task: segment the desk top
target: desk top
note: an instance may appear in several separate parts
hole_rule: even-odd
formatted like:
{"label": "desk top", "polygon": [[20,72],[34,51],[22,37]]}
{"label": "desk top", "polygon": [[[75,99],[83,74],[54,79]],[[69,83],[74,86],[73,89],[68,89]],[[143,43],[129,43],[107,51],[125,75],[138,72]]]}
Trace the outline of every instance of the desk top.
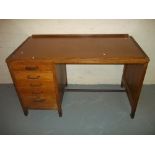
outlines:
{"label": "desk top", "polygon": [[7,59],[7,61],[29,59],[37,60],[44,59],[49,60],[55,63],[74,64],[117,64],[138,63],[146,63],[150,61],[148,57],[134,39],[130,36],[126,34],[109,34],[105,35],[101,34],[97,35],[71,35],[67,35],[33,35],[27,38],[26,41],[17,48]]}

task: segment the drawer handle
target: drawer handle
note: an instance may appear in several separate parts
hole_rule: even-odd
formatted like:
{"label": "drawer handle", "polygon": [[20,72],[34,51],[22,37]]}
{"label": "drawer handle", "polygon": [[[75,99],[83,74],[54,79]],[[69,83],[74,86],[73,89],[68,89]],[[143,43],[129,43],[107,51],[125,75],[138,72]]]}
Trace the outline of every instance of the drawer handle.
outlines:
{"label": "drawer handle", "polygon": [[39,76],[33,77],[28,75],[27,78],[33,80],[39,79],[41,77]]}
{"label": "drawer handle", "polygon": [[33,71],[38,70],[38,67],[36,66],[27,66],[26,65],[25,70]]}
{"label": "drawer handle", "polygon": [[36,95],[44,93],[41,91],[39,92],[32,92],[33,95]]}
{"label": "drawer handle", "polygon": [[44,102],[47,100],[43,98],[35,98],[37,99],[33,99],[33,103],[34,102],[38,103],[39,101],[39,103]]}
{"label": "drawer handle", "polygon": [[31,87],[39,87],[43,85],[40,83],[38,84],[30,84]]}

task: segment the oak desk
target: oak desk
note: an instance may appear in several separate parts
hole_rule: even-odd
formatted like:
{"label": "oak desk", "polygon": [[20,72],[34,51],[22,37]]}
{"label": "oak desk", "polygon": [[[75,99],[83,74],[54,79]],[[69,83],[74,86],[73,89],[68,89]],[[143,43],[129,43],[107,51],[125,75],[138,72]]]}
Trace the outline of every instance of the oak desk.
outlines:
{"label": "oak desk", "polygon": [[[66,64],[117,64],[123,64],[124,68],[122,76],[121,86],[123,87],[126,92],[130,102],[131,108],[131,118],[134,118],[135,113],[143,82],[149,59],[148,57],[141,48],[132,37],[127,34],[122,34],[80,35],[75,35],[33,35],[25,40],[6,60],[22,107],[25,115],[29,114],[28,113],[28,109],[53,109],[58,110],[60,116],[62,116],[62,112],[61,105],[65,88],[67,84]],[[106,91],[104,90],[97,90],[100,91]]]}

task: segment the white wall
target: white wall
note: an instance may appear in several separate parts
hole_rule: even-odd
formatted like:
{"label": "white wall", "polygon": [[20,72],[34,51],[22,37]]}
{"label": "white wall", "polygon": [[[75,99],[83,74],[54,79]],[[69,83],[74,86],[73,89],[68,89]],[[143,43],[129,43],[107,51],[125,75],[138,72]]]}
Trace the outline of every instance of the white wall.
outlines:
{"label": "white wall", "polygon": [[[155,84],[155,70],[154,72],[155,64],[155,20],[0,20],[0,83],[10,83],[12,82],[5,60],[8,55],[13,52],[15,48],[19,46],[27,37],[33,34],[61,34],[67,33],[67,34],[71,33],[75,34],[77,33],[86,34],[90,34],[92,33],[97,34],[120,33],[127,33],[133,36],[137,41],[146,53],[147,53],[151,60],[149,64],[144,83],[147,84]],[[120,83],[122,72],[122,66],[107,65],[103,66],[95,65],[91,66],[75,65],[68,65],[67,67],[68,79],[69,83],[84,84],[97,84],[101,83],[110,84],[108,83],[116,84]]]}

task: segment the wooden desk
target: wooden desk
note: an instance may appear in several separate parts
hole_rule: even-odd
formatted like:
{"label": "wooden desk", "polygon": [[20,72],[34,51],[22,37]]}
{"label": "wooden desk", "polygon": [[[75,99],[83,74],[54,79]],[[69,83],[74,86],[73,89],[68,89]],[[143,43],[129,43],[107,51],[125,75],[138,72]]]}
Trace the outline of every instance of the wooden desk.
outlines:
{"label": "wooden desk", "polygon": [[[124,87],[129,99],[131,107],[131,118],[134,118],[135,113],[143,82],[149,59],[148,57],[132,37],[126,34],[110,34],[105,35],[33,35],[25,40],[6,60],[19,98],[25,115],[29,114],[28,113],[28,109],[53,109],[58,110],[60,116],[62,116],[62,112],[61,105],[65,88],[67,84],[66,65],[67,64],[123,64],[124,68],[122,77],[121,86]],[[98,91],[104,91],[103,89]]]}

